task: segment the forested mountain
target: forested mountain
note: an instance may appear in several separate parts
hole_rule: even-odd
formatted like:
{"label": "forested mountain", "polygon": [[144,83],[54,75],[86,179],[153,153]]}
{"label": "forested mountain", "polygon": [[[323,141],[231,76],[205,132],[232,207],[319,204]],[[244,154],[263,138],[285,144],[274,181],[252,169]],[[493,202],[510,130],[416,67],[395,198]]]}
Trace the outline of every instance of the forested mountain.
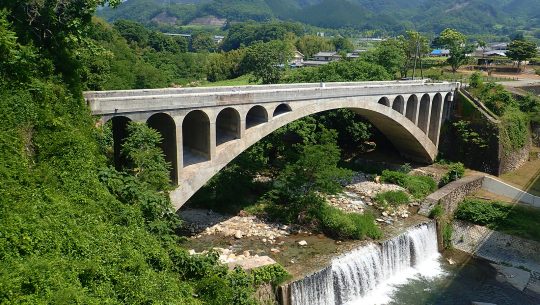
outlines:
{"label": "forested mountain", "polygon": [[518,30],[531,31],[532,35],[540,37],[540,1],[534,0],[463,0],[455,1],[433,0],[305,0],[128,0],[115,10],[107,9],[101,10],[99,14],[109,21],[124,18],[146,23],[156,22],[155,16],[168,16],[167,22],[179,25],[185,25],[195,18],[211,15],[231,21],[262,20],[276,19],[298,21],[321,27],[336,28],[348,27],[364,30],[378,29],[385,33],[401,32],[405,29],[414,29],[429,33],[437,33],[447,27],[453,27],[468,34],[487,33],[508,34]]}

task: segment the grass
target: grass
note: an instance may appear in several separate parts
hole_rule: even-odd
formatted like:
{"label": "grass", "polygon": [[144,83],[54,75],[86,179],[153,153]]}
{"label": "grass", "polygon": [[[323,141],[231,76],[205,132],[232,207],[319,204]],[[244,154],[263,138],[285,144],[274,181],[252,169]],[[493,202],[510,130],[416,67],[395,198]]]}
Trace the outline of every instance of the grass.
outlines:
{"label": "grass", "polygon": [[409,203],[410,199],[409,195],[403,191],[385,191],[387,192],[382,192],[377,194],[374,199],[376,202],[385,206],[388,205],[395,207],[405,204]]}
{"label": "grass", "polygon": [[437,189],[437,184],[432,178],[427,176],[409,175],[405,173],[396,171],[384,170],[381,176],[381,180],[384,182],[396,184],[405,188],[414,198],[418,199],[422,199]]}
{"label": "grass", "polygon": [[504,233],[540,242],[540,209],[518,205],[514,205],[497,201],[490,201],[471,198],[466,198],[459,206],[455,214],[456,218],[474,223],[480,225],[486,226],[491,229]]}

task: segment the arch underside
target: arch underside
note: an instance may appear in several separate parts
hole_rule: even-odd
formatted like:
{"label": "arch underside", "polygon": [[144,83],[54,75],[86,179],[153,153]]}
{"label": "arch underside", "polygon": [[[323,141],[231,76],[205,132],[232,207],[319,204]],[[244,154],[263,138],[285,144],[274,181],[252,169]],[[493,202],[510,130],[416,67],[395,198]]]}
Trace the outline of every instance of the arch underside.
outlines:
{"label": "arch underside", "polygon": [[433,163],[437,153],[437,147],[422,130],[402,114],[388,106],[371,101],[365,101],[358,98],[343,98],[330,101],[326,100],[315,100],[304,103],[292,111],[274,118],[265,123],[247,129],[243,138],[227,142],[217,147],[215,157],[206,162],[191,165],[182,169],[179,175],[179,187],[171,193],[171,201],[177,210],[212,177],[230,162],[248,148],[277,129],[294,121],[313,114],[334,109],[347,108],[361,115],[368,120],[388,138],[404,157],[422,163]]}

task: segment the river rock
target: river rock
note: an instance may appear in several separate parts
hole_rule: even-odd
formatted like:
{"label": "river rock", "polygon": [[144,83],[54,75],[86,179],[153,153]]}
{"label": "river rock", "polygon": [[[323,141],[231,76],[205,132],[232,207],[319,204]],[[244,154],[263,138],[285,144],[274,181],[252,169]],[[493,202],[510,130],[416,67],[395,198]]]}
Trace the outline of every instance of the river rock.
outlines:
{"label": "river rock", "polygon": [[303,241],[298,242],[298,245],[303,246],[307,246],[307,242],[305,240],[301,240]]}
{"label": "river rock", "polygon": [[239,230],[237,230],[234,235],[235,238],[237,239],[241,239],[243,237],[243,233]]}
{"label": "river rock", "polygon": [[250,251],[247,250],[243,252],[243,254],[246,258],[251,256]]}
{"label": "river rock", "polygon": [[276,248],[273,248],[269,251],[272,253],[276,254],[282,252],[280,250]]}

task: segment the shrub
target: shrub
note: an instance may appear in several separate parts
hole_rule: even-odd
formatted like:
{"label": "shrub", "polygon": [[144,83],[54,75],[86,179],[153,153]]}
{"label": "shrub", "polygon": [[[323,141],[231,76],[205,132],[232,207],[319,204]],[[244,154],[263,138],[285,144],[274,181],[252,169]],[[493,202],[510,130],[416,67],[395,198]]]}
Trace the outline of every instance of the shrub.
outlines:
{"label": "shrub", "polygon": [[434,179],[430,177],[426,176],[421,176],[413,175],[408,177],[404,186],[413,197],[417,199],[422,199],[437,189],[437,185]]}
{"label": "shrub", "polygon": [[433,219],[437,219],[441,218],[444,214],[444,210],[441,204],[437,204],[430,212],[429,217]]}
{"label": "shrub", "polygon": [[319,212],[320,227],[324,233],[335,238],[344,239],[363,239],[367,237],[374,239],[382,238],[382,233],[378,227],[376,226],[374,216],[369,213],[363,214],[351,213],[347,213],[340,210],[327,204],[325,204]]}
{"label": "shrub", "polygon": [[272,265],[265,266],[251,270],[250,274],[252,278],[253,284],[255,286],[259,286],[266,283],[271,283],[274,287],[282,283],[291,278],[291,275],[279,264],[274,264]]}
{"label": "shrub", "polygon": [[487,202],[482,200],[474,199],[465,199],[459,206],[455,214],[455,218],[459,219],[472,222],[476,224],[482,225],[486,225],[494,223],[501,221],[506,218],[511,209],[509,206],[505,206],[501,204]]}
{"label": "shrub", "polygon": [[459,163],[454,163],[450,165],[448,170],[445,175],[441,178],[439,185],[443,186],[451,182],[461,179],[464,175],[465,171],[465,167],[462,163],[458,162]]}
{"label": "shrub", "polygon": [[483,84],[482,77],[480,73],[478,72],[474,72],[470,77],[470,81],[469,83],[471,88],[478,88],[482,86]]}
{"label": "shrub", "polygon": [[381,177],[381,181],[389,183],[398,184],[396,185],[404,186],[407,179],[407,174],[402,172],[388,170],[384,170],[382,173]]}
{"label": "shrub", "polygon": [[387,192],[382,192],[377,194],[374,199],[377,203],[384,205],[398,206],[401,205],[408,203],[410,200],[410,196],[406,193],[403,191],[385,191]]}
{"label": "shrub", "polygon": [[407,189],[412,196],[417,199],[421,199],[425,197],[432,192],[436,190],[437,186],[436,182],[430,177],[426,176],[408,175],[402,172],[386,170],[384,170],[381,176],[381,181],[396,184],[403,187]]}

